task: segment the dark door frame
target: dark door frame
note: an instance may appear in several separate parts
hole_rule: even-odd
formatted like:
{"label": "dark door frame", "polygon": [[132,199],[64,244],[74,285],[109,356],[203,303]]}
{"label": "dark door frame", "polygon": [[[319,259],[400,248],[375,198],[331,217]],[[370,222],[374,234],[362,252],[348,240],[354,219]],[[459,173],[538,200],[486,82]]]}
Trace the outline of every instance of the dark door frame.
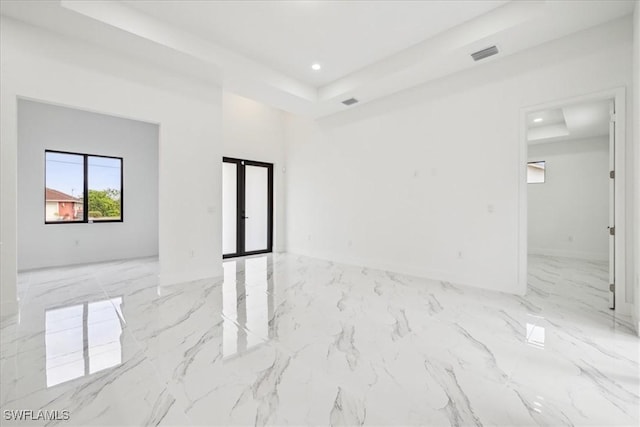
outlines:
{"label": "dark door frame", "polygon": [[[223,254],[223,258],[227,258],[268,253],[272,252],[273,240],[273,164],[269,163],[228,157],[223,157],[223,162],[236,164],[237,177],[236,210],[236,253]],[[245,251],[245,226],[246,214],[245,210],[246,206],[246,189],[245,185],[246,179],[246,166],[250,166],[263,167],[267,168],[268,178],[268,201],[267,224],[268,228],[267,233],[267,248],[263,250]]]}

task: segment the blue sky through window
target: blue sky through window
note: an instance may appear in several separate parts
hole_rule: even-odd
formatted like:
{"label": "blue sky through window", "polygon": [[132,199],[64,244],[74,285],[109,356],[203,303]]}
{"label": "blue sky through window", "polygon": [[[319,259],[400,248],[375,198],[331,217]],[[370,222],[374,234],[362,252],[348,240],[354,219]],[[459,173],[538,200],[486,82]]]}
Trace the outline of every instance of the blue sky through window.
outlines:
{"label": "blue sky through window", "polygon": [[79,155],[57,153],[51,152],[46,152],[46,187],[77,197],[83,193],[83,156]]}
{"label": "blue sky through window", "polygon": [[114,189],[120,191],[121,187],[121,174],[120,170],[121,166],[121,159],[98,157],[94,157],[88,156],[88,181],[89,189],[94,190]]}
{"label": "blue sky through window", "polygon": [[[83,155],[70,154],[51,152],[46,152],[46,187],[57,190],[75,197],[81,196],[83,191]],[[88,156],[88,178],[89,188],[93,190],[104,190],[108,188],[120,190],[121,186],[121,160],[113,158],[96,157]]]}

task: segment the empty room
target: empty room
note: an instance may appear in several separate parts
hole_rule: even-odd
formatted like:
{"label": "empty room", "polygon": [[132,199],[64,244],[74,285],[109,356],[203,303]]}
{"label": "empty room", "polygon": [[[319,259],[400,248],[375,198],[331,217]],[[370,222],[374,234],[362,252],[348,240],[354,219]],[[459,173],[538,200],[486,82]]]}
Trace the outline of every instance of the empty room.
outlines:
{"label": "empty room", "polygon": [[247,425],[426,426],[636,426],[640,424],[640,3],[636,0],[298,0],[0,0],[0,426],[243,426]]}

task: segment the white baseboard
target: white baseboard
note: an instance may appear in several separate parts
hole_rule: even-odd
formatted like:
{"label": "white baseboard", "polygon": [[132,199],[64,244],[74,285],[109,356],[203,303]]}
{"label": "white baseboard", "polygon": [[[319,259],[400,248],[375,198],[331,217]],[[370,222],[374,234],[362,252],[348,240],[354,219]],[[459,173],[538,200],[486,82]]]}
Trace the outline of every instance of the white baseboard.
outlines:
{"label": "white baseboard", "polygon": [[600,261],[604,262],[608,261],[608,253],[598,253],[588,252],[574,251],[553,249],[535,248],[529,248],[528,251],[529,255],[555,256],[558,257],[578,259],[590,261]]}
{"label": "white baseboard", "polygon": [[288,253],[300,255],[347,265],[369,268],[431,280],[448,282],[448,283],[499,292],[518,295],[524,295],[526,292],[526,288],[514,288],[512,282],[504,283],[500,284],[493,280],[479,279],[475,274],[467,274],[456,271],[451,271],[423,268],[413,265],[406,265],[394,263],[390,263],[383,260],[367,259],[337,255],[331,252],[313,251],[290,249]]}
{"label": "white baseboard", "polygon": [[[629,303],[623,302],[618,301],[618,298],[616,298],[616,305],[615,310],[616,314],[621,315],[623,315],[633,317],[633,305]],[[632,324],[636,324],[635,323],[632,319]]]}
{"label": "white baseboard", "polygon": [[190,271],[182,273],[159,274],[159,280],[160,286],[168,286],[185,283],[208,279],[214,280],[223,277],[223,270],[221,266],[220,268],[202,270],[198,271]]}
{"label": "white baseboard", "polygon": [[18,313],[18,310],[19,306],[18,301],[4,301],[0,302],[0,316],[4,318],[4,317],[13,315]]}
{"label": "white baseboard", "polygon": [[19,267],[17,271],[18,274],[28,272],[41,270],[61,268],[82,266],[89,265],[96,265],[124,261],[142,260],[144,259],[153,258],[158,259],[158,254],[156,253],[154,254],[142,256],[100,260],[88,262],[76,262],[69,264],[60,264],[44,265],[46,264],[35,266]]}

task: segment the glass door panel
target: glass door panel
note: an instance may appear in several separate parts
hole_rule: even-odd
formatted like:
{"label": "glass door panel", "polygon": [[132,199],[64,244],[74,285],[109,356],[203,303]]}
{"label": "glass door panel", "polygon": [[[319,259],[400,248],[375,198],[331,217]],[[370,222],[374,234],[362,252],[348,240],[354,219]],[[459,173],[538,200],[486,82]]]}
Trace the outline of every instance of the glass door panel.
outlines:
{"label": "glass door panel", "polygon": [[237,179],[238,165],[234,163],[223,162],[222,197],[222,228],[223,254],[235,254],[237,251],[237,187],[238,184]]}
{"label": "glass door panel", "polygon": [[269,194],[268,167],[246,165],[245,170],[245,210],[244,221],[245,227],[245,251],[247,252],[267,250],[268,248]]}

